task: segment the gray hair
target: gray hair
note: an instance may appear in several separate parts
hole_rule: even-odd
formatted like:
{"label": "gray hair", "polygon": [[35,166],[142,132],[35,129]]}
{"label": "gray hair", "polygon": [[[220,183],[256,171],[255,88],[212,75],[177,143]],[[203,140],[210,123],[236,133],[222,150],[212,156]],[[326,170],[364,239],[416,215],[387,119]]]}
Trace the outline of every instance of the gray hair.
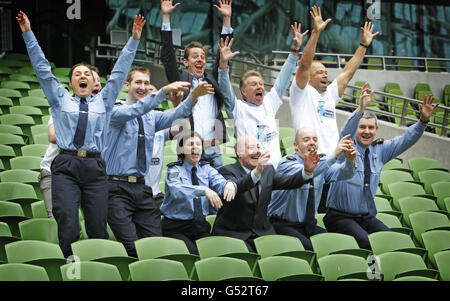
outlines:
{"label": "gray hair", "polygon": [[372,112],[368,112],[366,111],[362,114],[364,115],[360,118],[369,119],[373,118],[375,119],[375,123],[376,127],[378,127],[377,120],[378,122],[377,116]]}

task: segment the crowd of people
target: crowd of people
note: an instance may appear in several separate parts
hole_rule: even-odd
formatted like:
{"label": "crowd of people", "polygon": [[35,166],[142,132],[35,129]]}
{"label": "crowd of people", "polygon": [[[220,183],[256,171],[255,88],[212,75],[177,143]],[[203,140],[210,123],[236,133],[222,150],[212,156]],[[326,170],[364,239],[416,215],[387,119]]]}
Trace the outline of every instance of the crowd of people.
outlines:
{"label": "crowd of people", "polygon": [[[212,71],[206,70],[206,50],[200,42],[191,42],[185,47],[182,70],[178,68],[172,40],[170,16],[180,3],[173,4],[173,0],[161,0],[161,57],[169,84],[159,89],[152,85],[149,68],[132,66],[145,21],[141,15],[135,15],[131,37],[121,52],[105,85],[101,88],[97,68],[84,62],[72,66],[69,76],[73,95],[55,77],[32,31],[28,17],[22,11],[16,16],[36,75],[50,105],[52,114],[48,127],[50,144],[41,165],[40,181],[48,216],[57,220],[60,246],[66,258],[72,254],[71,244],[79,239],[79,208],[84,215],[88,238],[108,238],[108,224],[117,240],[124,244],[129,256],[136,256],[135,240],[152,236],[167,236],[183,240],[192,254],[197,254],[196,239],[212,235],[230,236],[243,240],[250,251],[255,251],[254,239],[262,235],[281,234],[298,237],[307,251],[312,249],[310,236],[328,231],[353,235],[360,247],[370,249],[368,234],[390,229],[377,219],[374,198],[383,165],[409,148],[420,139],[437,104],[433,105],[433,96],[427,96],[420,108],[420,120],[406,130],[404,134],[391,140],[375,139],[378,129],[376,116],[365,110],[374,94],[364,85],[358,107],[346,121],[339,133],[335,108],[376,35],[370,22],[361,27],[361,43],[340,74],[329,85],[326,67],[313,59],[320,34],[332,20],[323,20],[320,8],[314,6],[310,12],[313,22],[311,33],[300,57],[299,52],[308,31],[301,33],[301,23],[291,24],[292,46],[273,87],[266,94],[263,76],[255,70],[249,70],[241,76],[239,87],[243,99],[236,98],[229,76],[229,61],[240,52],[233,51],[232,0],[220,0],[215,7],[222,16],[223,24],[217,58]],[[282,158],[276,116],[295,71],[290,88],[290,106],[295,134],[295,152]],[[235,146],[236,163],[223,166],[220,145],[229,141],[222,110],[232,113],[237,138]],[[158,187],[162,173],[165,143],[176,139],[178,160],[167,165],[164,194]],[[173,110],[160,111],[157,107],[167,98],[174,104]],[[318,210],[326,213],[324,219],[325,229],[317,225],[315,215]],[[126,102],[116,100],[124,84],[128,91]],[[205,218],[211,214],[217,215],[212,228]]]}

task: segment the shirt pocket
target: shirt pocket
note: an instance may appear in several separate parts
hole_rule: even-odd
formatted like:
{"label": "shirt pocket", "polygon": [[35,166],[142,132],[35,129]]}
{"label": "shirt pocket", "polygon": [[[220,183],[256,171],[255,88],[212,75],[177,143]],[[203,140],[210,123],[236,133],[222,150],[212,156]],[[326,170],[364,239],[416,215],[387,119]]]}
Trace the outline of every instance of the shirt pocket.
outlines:
{"label": "shirt pocket", "polygon": [[88,119],[91,126],[95,134],[96,133],[103,132],[106,121],[106,111],[103,102],[98,100],[89,103],[89,115]]}

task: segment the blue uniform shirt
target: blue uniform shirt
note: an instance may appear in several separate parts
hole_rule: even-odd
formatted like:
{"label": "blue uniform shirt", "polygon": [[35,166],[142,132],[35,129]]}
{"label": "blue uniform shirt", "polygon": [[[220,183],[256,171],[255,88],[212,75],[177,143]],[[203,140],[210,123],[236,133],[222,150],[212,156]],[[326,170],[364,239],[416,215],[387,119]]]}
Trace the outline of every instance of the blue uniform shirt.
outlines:
{"label": "blue uniform shirt", "polygon": [[[80,96],[72,96],[59,82],[56,77],[52,74],[50,64],[46,59],[33,33],[29,31],[22,34],[29,54],[30,59],[40,84],[50,105],[54,122],[56,138],[56,142],[61,149],[72,150],[78,149],[72,144],[78,123]],[[104,148],[106,135],[109,124],[110,115],[116,99],[122,87],[135,56],[135,54],[139,41],[131,38],[121,52],[119,57],[104,88],[95,97],[87,96],[86,100],[88,104],[88,121],[84,144],[81,149],[91,152],[102,152]]]}
{"label": "blue uniform shirt", "polygon": [[[303,184],[299,189],[285,190],[277,190],[272,192],[272,200],[268,207],[268,216],[274,216],[290,222],[304,222],[309,191],[309,184]],[[355,165],[346,160],[341,163],[337,163],[333,156],[328,156],[320,160],[313,174],[314,191],[315,199],[315,211],[317,211],[320,201],[322,192],[323,184],[327,182],[332,182],[350,178],[354,175]],[[304,168],[304,160],[296,152],[293,155],[285,156],[280,162],[277,168],[277,172],[289,175],[293,175]]]}
{"label": "blue uniform shirt", "polygon": [[[205,216],[209,214],[209,209],[210,203],[208,199],[205,195],[205,191],[208,187],[222,197],[227,180],[215,169],[208,164],[202,163],[195,164],[197,169],[196,174],[198,179],[199,185],[192,185],[191,178],[192,165],[185,161],[181,164],[175,164],[167,169],[167,177],[165,183],[165,192],[164,201],[161,207],[162,214],[169,218],[179,220],[190,220],[194,218],[194,209],[193,200],[196,196],[201,198],[203,214]],[[237,194],[237,187],[234,182],[235,188]]]}
{"label": "blue uniform shirt", "polygon": [[[364,157],[366,148],[356,142],[355,147],[358,153],[356,160],[356,171],[354,176],[350,179],[343,181],[335,182],[330,185],[327,202],[327,207],[354,214],[368,214],[368,208],[363,196],[364,180]],[[398,156],[417,142],[422,135],[426,127],[418,122],[407,128],[405,133],[390,140],[376,140],[369,148],[369,158],[371,170],[370,185],[370,190],[374,198],[379,182],[382,169],[385,163]],[[354,139],[362,115],[354,112],[347,120],[344,126],[346,129],[341,131],[341,136],[351,134]]]}
{"label": "blue uniform shirt", "polygon": [[174,109],[164,112],[152,110],[160,104],[167,96],[160,90],[157,92],[149,95],[144,98],[139,100],[134,104],[128,100],[122,105],[118,105],[114,106],[111,116],[107,145],[104,151],[103,156],[107,164],[106,170],[108,175],[129,176],[146,176],[137,169],[137,154],[138,132],[139,127],[137,117],[142,116],[145,135],[146,169],[147,171],[152,161],[153,143],[155,132],[171,127],[173,122],[179,119],[182,121],[191,114],[194,103],[188,98]]}

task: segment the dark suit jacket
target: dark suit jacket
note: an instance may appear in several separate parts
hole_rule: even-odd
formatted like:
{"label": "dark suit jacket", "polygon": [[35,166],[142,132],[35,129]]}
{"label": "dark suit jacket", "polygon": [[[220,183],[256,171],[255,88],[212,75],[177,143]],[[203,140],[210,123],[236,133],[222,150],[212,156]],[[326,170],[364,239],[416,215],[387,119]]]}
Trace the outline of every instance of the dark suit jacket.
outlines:
{"label": "dark suit jacket", "polygon": [[[167,79],[169,82],[180,81],[186,81],[192,83],[194,76],[186,70],[182,69],[178,69],[175,52],[173,46],[172,35],[172,31],[161,31],[161,38],[162,42],[161,57],[164,66]],[[217,104],[218,112],[216,118],[221,124],[222,129],[215,130],[215,138],[218,139],[224,143],[229,140],[226,131],[222,110],[224,102],[224,98],[219,88],[217,81],[217,72],[210,72],[205,70],[204,76],[205,80],[213,86],[215,94],[214,93],[214,98]],[[219,57],[217,55],[213,70],[217,70],[219,62]],[[195,124],[193,124],[193,118],[190,118],[191,128],[195,130]],[[184,91],[184,99],[189,96],[189,91]],[[228,35],[223,35],[220,37],[225,37]]]}
{"label": "dark suit jacket", "polygon": [[[234,199],[230,202],[224,202],[224,206],[218,211],[212,232],[213,235],[229,236],[245,240],[249,238],[253,233],[259,236],[274,234],[276,233],[269,221],[267,214],[267,209],[271,199],[272,190],[295,189],[301,187],[305,182],[301,172],[294,175],[289,175],[277,173],[272,165],[267,165],[263,172],[259,184],[261,188],[260,196],[258,202],[253,189],[247,191],[239,190]],[[224,166],[218,170],[227,180],[237,181],[247,174],[238,161],[236,163]]]}

